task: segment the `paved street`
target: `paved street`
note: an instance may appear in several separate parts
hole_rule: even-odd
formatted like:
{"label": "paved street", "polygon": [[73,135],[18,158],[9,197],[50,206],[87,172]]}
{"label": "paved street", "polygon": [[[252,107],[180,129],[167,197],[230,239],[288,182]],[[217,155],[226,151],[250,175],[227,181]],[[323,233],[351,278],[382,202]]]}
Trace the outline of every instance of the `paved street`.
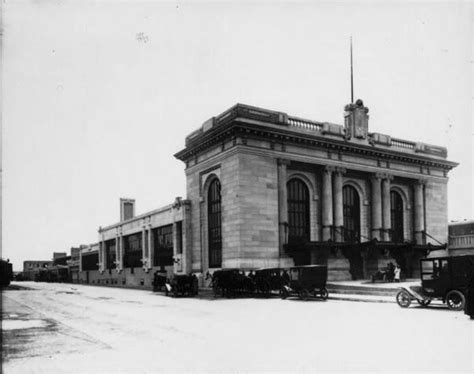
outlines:
{"label": "paved street", "polygon": [[147,291],[64,284],[30,283],[24,282],[15,284],[30,288],[2,291],[3,368],[5,373],[125,373],[185,371],[218,372],[242,371],[331,372],[338,371],[361,372],[473,372],[473,347],[474,325],[462,312],[452,312],[439,305],[426,309],[415,306],[403,310],[395,304],[333,300],[323,301],[309,301],[270,299],[242,299],[170,298]]}

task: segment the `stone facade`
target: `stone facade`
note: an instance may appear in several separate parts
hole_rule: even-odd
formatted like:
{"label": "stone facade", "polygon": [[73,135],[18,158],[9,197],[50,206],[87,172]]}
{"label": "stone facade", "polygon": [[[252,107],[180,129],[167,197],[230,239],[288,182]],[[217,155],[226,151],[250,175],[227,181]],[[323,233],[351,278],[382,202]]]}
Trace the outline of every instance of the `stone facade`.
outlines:
{"label": "stone facade", "polygon": [[[80,254],[79,283],[94,284],[124,287],[152,288],[154,273],[158,272],[168,277],[175,273],[179,274],[189,273],[191,269],[190,253],[191,237],[183,234],[190,231],[190,203],[178,197],[173,204],[119,222],[99,229],[99,242],[82,248]],[[130,236],[141,238],[139,247],[140,255],[139,264],[128,265],[125,260],[126,254],[125,238]],[[168,255],[167,248],[162,247],[163,243],[157,243],[158,237],[154,231],[165,228],[169,229],[166,240],[167,246],[171,246],[171,251]],[[160,251],[167,251],[166,263],[157,264],[154,256],[161,256]],[[124,217],[122,206],[125,199],[121,199],[121,217]],[[87,260],[92,256],[94,260]]]}
{"label": "stone facade", "polygon": [[[447,242],[447,172],[457,164],[446,160],[446,148],[398,139],[368,131],[368,108],[360,101],[346,106],[345,126],[305,120],[282,113],[238,104],[219,116],[206,121],[202,127],[187,137],[185,149],[174,155],[186,163],[187,199],[192,207],[190,231],[187,235],[192,235],[192,271],[202,274],[219,268],[251,269],[298,264],[324,263],[329,265],[330,279],[342,279],[368,277],[370,273],[396,260],[409,275],[416,275],[416,261],[431,247]],[[289,222],[287,185],[294,178],[310,193],[307,205],[309,231],[305,240],[294,244],[288,240]],[[208,189],[211,181],[217,178],[221,186],[222,261],[218,267],[209,267]],[[357,235],[348,240],[346,191],[350,189],[357,198]],[[398,196],[400,208],[397,224],[402,232],[397,241],[393,241],[394,195]]]}
{"label": "stone facade", "polygon": [[[398,262],[406,276],[418,276],[418,259],[435,249],[444,248],[448,240],[447,215],[447,173],[458,164],[448,161],[446,148],[394,138],[388,135],[369,132],[368,108],[359,100],[345,107],[344,125],[302,119],[284,113],[238,104],[216,117],[211,118],[186,138],[185,148],[174,156],[185,163],[187,196],[185,200],[177,198],[174,204],[136,216],[133,199],[121,199],[121,222],[99,229],[98,243],[82,249],[79,278],[82,283],[129,287],[151,287],[154,273],[158,271],[168,275],[194,272],[204,285],[205,274],[223,268],[252,270],[264,267],[283,267],[308,264],[328,264],[329,280],[369,278],[372,273],[391,262]],[[159,256],[162,249],[155,243],[156,229],[172,227],[172,252],[167,255],[172,262],[157,266],[153,256]],[[135,241],[133,266],[127,258],[125,239],[132,235]]]}

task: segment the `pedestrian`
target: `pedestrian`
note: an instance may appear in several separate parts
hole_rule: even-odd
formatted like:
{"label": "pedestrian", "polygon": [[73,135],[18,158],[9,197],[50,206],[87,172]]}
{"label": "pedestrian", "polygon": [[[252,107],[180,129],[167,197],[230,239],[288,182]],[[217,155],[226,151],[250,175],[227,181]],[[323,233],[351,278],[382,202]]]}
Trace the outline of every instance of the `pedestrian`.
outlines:
{"label": "pedestrian", "polygon": [[464,311],[466,315],[469,315],[471,320],[474,319],[474,275],[473,277],[471,277],[467,290],[465,297],[466,296]]}
{"label": "pedestrian", "polygon": [[396,282],[400,282],[401,269],[399,265],[397,264],[394,270],[394,281]]}

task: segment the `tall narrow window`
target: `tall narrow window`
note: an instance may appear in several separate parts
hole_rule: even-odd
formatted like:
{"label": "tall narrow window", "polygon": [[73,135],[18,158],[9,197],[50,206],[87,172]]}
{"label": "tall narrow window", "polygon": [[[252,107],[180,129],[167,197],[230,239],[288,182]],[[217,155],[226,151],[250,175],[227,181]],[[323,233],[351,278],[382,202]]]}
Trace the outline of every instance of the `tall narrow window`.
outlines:
{"label": "tall narrow window", "polygon": [[344,241],[346,242],[355,243],[360,241],[360,201],[358,193],[354,187],[350,186],[343,186],[343,213],[344,235]]}
{"label": "tall narrow window", "polygon": [[221,186],[219,180],[215,178],[211,183],[208,190],[208,229],[209,251],[209,267],[221,267],[222,263],[222,248],[221,225]]}
{"label": "tall narrow window", "polygon": [[288,243],[306,242],[310,240],[310,218],[309,195],[308,187],[299,179],[292,179],[287,183],[288,198],[287,202],[288,208]]}
{"label": "tall narrow window", "polygon": [[115,244],[115,239],[113,239],[105,242],[106,256],[106,268],[109,269],[115,269],[116,265],[115,264],[116,259]]}
{"label": "tall narrow window", "polygon": [[153,235],[154,251],[154,259],[153,266],[168,266],[173,265],[173,225],[167,225],[152,230]]}
{"label": "tall narrow window", "polygon": [[403,201],[399,193],[395,191],[391,191],[390,195],[391,197],[391,214],[392,242],[404,242],[404,235],[403,212]]}
{"label": "tall narrow window", "polygon": [[126,236],[123,237],[124,253],[124,260],[123,258],[125,268],[133,268],[142,266],[141,257],[142,259],[142,232],[137,233]]}

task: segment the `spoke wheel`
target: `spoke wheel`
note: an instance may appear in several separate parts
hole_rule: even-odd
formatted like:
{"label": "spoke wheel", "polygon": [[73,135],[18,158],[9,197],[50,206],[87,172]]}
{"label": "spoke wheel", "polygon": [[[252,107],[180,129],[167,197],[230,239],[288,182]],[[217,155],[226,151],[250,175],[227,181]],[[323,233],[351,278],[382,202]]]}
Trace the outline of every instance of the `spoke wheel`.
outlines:
{"label": "spoke wheel", "polygon": [[396,300],[399,306],[403,308],[406,308],[410,306],[411,302],[411,297],[408,293],[408,292],[401,290],[396,296]]}
{"label": "spoke wheel", "polygon": [[462,292],[461,292],[457,290],[452,290],[451,292],[450,290],[446,296],[446,304],[448,305],[449,309],[453,310],[458,311],[463,309],[465,304],[465,298]]}
{"label": "spoke wheel", "polygon": [[324,288],[320,291],[320,295],[323,300],[327,300],[329,295],[328,292],[329,291],[325,288]]}

